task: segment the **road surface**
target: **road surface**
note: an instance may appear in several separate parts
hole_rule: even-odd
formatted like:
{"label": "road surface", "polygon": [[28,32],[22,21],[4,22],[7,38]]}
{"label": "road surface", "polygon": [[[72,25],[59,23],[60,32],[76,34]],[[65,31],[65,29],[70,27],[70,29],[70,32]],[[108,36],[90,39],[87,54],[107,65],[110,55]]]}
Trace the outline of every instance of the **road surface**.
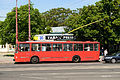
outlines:
{"label": "road surface", "polygon": [[120,63],[112,64],[109,63],[107,64],[102,63],[98,62],[85,62],[79,63],[63,62],[54,62],[48,63],[50,62],[44,62],[46,63],[32,64],[28,63],[14,64],[13,63],[7,64],[0,64],[0,80],[120,80]]}

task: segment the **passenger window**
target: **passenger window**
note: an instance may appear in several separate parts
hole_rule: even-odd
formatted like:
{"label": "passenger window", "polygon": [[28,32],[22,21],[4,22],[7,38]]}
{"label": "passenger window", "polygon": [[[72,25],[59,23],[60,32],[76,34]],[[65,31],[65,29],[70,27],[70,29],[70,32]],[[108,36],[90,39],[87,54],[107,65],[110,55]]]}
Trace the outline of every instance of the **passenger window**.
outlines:
{"label": "passenger window", "polygon": [[84,44],[84,51],[93,51],[93,44]]}
{"label": "passenger window", "polygon": [[64,44],[63,46],[63,50],[66,51],[72,51],[72,44]]}
{"label": "passenger window", "polygon": [[41,45],[39,44],[32,44],[32,51],[41,51]]}
{"label": "passenger window", "polygon": [[62,44],[53,44],[53,51],[62,51]]}
{"label": "passenger window", "polygon": [[94,51],[98,51],[98,44],[94,44]]}
{"label": "passenger window", "polygon": [[42,44],[42,51],[51,51],[51,44]]}
{"label": "passenger window", "polygon": [[74,51],[83,51],[83,44],[74,44]]}
{"label": "passenger window", "polygon": [[30,51],[30,44],[20,44],[19,47],[20,49],[18,50],[23,51]]}

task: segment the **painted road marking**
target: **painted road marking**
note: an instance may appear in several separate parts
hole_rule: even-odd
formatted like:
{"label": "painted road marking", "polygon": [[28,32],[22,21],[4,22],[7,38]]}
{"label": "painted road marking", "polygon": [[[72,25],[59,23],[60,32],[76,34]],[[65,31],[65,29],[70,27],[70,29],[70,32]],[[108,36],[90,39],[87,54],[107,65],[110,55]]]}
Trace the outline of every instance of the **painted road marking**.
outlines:
{"label": "painted road marking", "polygon": [[29,75],[37,75],[35,76],[40,75],[70,75],[83,74],[91,75],[96,74],[97,75],[101,75],[114,74],[120,74],[120,72],[99,72],[101,73],[95,72],[78,72],[72,73],[74,72],[70,73],[34,73],[22,74],[20,74],[24,76]]}

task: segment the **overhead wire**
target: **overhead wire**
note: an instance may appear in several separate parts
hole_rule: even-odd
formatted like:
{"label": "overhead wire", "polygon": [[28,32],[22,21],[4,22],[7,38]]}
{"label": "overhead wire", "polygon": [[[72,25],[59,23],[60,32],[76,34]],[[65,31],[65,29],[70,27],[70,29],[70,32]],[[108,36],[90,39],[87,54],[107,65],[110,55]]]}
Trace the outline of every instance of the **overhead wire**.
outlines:
{"label": "overhead wire", "polygon": [[73,0],[75,1],[71,0],[73,1],[69,1],[69,3],[65,3],[60,6],[64,6],[66,8],[73,8],[75,6],[79,6],[77,5],[83,4],[89,1],[87,0]]}
{"label": "overhead wire", "polygon": [[7,18],[4,16],[0,16],[0,18]]}
{"label": "overhead wire", "polygon": [[79,4],[79,6],[81,2],[85,1],[87,0],[78,0],[74,2],[65,6],[66,7],[74,7],[74,6]]}
{"label": "overhead wire", "polygon": [[[90,5],[89,4],[88,2],[90,2],[90,0],[75,0],[73,1],[74,0],[70,1],[67,3],[62,4],[61,6],[64,6],[66,8],[73,8],[74,7],[79,8],[75,6],[78,6],[79,4],[81,9],[83,7],[83,5],[81,6],[81,4]],[[91,0],[92,2],[96,2],[96,0]],[[65,0],[63,0],[63,1],[64,1]],[[86,3],[87,3],[88,4],[86,4]]]}
{"label": "overhead wire", "polygon": [[61,2],[59,6],[62,7],[67,4],[72,3],[70,2],[74,0],[66,0],[68,1],[64,0],[59,0],[63,2],[62,3]]}

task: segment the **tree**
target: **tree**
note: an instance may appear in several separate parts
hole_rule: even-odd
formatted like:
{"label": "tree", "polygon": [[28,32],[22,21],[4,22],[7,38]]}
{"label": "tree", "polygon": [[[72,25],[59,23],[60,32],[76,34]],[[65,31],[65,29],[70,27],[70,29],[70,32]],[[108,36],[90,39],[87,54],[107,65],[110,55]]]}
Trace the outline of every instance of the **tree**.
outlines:
{"label": "tree", "polygon": [[[16,31],[16,15],[15,8],[13,8],[12,11],[7,14],[7,18],[5,20],[3,25],[3,29],[2,32],[4,37],[2,41],[3,43],[7,43],[5,42],[15,44],[15,42],[16,38],[15,40],[16,34],[15,35]],[[31,33],[32,37],[37,34],[49,33],[51,29],[49,26],[45,26],[44,24],[45,22],[43,21],[45,21],[41,13],[40,14],[38,9],[34,9],[32,4],[31,6],[31,13],[30,11],[31,15]],[[27,41],[28,39],[28,5],[23,5],[22,7],[21,5],[19,9],[18,7],[18,35],[19,33],[18,37],[18,40],[21,41]]]}
{"label": "tree", "polygon": [[2,42],[2,33],[3,21],[0,21],[0,34],[1,32],[0,37],[0,44],[2,44],[1,40]]}
{"label": "tree", "polygon": [[107,19],[106,23],[107,21],[106,26],[109,26],[109,31],[110,29],[109,33],[110,31],[112,35],[107,35],[107,48],[109,48],[109,45],[113,45],[114,44],[119,43],[120,39],[120,34],[119,36],[120,27],[119,29],[118,24],[120,26],[118,23],[119,21],[120,16],[119,11],[120,13],[120,6],[119,8],[120,2],[120,0],[101,0],[101,4],[103,5],[102,10],[102,11],[104,14],[105,15],[108,17],[108,21]]}
{"label": "tree", "polygon": [[[71,28],[70,30],[74,29],[78,27],[82,26],[95,21],[103,18],[99,15],[101,14],[98,14],[98,8],[96,6],[92,5],[91,6],[89,5],[88,7],[86,6],[84,6],[82,10],[81,8],[76,12],[80,12],[78,14],[70,16],[66,21],[66,25]],[[81,41],[90,40],[97,40],[97,39],[99,32],[99,28],[96,27],[96,24],[95,24],[88,26],[78,30],[79,31],[72,32],[76,35],[74,36],[77,36],[76,40],[83,40]]]}
{"label": "tree", "polygon": [[64,22],[65,20],[66,19],[70,16],[68,15],[72,15],[72,9],[71,11],[68,7],[68,9],[62,8],[55,8],[53,9],[52,9],[43,13],[44,16],[46,20],[46,25],[48,25],[52,27],[63,26],[65,26]]}
{"label": "tree", "polygon": [[98,41],[105,45],[105,48],[108,48],[109,45],[116,44],[116,41],[118,41],[119,41],[120,39],[118,40],[118,38],[116,39],[116,38],[119,34],[120,28],[118,27],[119,25],[119,20],[120,16],[119,14],[120,10],[119,12],[120,6],[119,8],[120,1],[118,0],[113,0],[115,1],[109,0],[102,0],[98,2],[97,1],[96,5],[92,5],[84,6],[84,7],[79,9],[79,7],[76,12],[79,12],[75,14],[77,15],[71,15],[68,19],[67,18],[65,22],[68,27],[69,27],[66,31],[72,30],[79,27],[98,20],[103,19],[104,19],[103,21],[99,22],[93,24],[78,30],[72,33],[76,36],[77,36],[76,40],[80,40],[84,41],[89,40]]}

